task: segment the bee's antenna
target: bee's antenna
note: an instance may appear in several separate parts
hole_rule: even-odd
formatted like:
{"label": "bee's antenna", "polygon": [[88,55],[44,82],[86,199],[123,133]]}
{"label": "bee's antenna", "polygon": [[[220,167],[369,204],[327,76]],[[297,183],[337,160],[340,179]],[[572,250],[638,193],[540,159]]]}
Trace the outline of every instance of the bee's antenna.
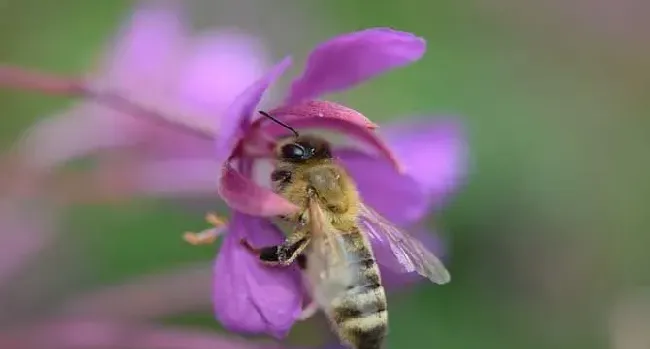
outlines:
{"label": "bee's antenna", "polygon": [[260,114],[268,118],[278,124],[289,130],[297,137],[299,137],[299,134],[295,129],[279,120],[264,111],[258,111]]}

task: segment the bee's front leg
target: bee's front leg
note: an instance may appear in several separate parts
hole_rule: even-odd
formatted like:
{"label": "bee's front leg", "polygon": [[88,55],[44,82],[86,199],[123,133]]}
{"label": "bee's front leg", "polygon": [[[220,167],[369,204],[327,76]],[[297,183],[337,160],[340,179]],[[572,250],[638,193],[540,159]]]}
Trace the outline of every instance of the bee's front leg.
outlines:
{"label": "bee's front leg", "polygon": [[252,253],[256,254],[263,263],[271,265],[288,266],[299,256],[309,243],[309,239],[305,233],[300,233],[297,231],[292,234],[286,239],[284,243],[280,245],[268,246],[260,248],[255,248],[246,240],[242,238],[241,242],[244,247]]}

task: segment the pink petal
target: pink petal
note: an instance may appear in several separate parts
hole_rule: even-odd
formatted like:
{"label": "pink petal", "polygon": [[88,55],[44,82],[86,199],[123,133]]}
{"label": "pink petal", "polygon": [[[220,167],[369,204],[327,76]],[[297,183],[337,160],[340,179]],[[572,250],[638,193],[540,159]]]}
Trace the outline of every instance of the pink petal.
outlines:
{"label": "pink petal", "polygon": [[[264,50],[260,43],[253,37],[233,32],[209,32],[195,39],[184,52],[182,66],[179,72],[179,81],[169,88],[170,98],[164,101],[157,100],[152,103],[156,109],[171,115],[177,115],[185,121],[199,125],[209,125],[217,129],[227,107],[249,86],[264,73],[266,64]],[[147,144],[150,154],[157,157],[164,156],[204,156],[209,153],[210,157],[214,156],[214,141],[203,139],[166,125],[162,126],[149,122],[143,125],[143,132],[149,142]]]}
{"label": "pink petal", "polygon": [[302,285],[299,271],[293,267],[285,268],[274,268],[263,265],[256,256],[252,254],[239,243],[242,238],[246,238],[253,245],[259,247],[280,244],[283,240],[283,233],[268,220],[239,213],[235,213],[232,219],[230,230],[225,239],[217,258],[215,266],[213,299],[216,317],[229,330],[246,333],[267,333],[279,338],[285,337],[301,312],[302,306]]}
{"label": "pink petal", "polygon": [[54,167],[103,149],[130,146],[134,145],[138,140],[137,135],[131,126],[138,121],[131,118],[126,118],[114,111],[91,103],[81,103],[62,113],[45,118],[30,127],[20,139],[18,146],[27,163],[38,171],[48,171]]}
{"label": "pink petal", "polygon": [[[346,135],[352,136],[371,145],[395,167],[399,171],[401,171],[401,165],[395,156],[382,139],[377,136],[374,132],[359,124],[346,119],[331,117],[327,114],[321,116],[301,115],[291,115],[278,113],[274,113],[273,116],[281,120],[290,120],[291,126],[298,129],[305,128],[320,128],[337,130]],[[269,123],[259,131],[265,134],[276,137],[288,135],[288,131],[283,127],[274,123]]]}
{"label": "pink petal", "polygon": [[193,109],[197,109],[217,119],[235,99],[248,87],[264,74],[268,61],[265,48],[257,38],[240,33],[225,31],[218,31],[205,34],[197,38],[193,44],[188,56],[185,60],[185,66],[181,73],[181,80],[178,87],[181,102]]}
{"label": "pink petal", "polygon": [[136,163],[132,169],[129,169],[129,173],[124,174],[134,181],[135,190],[134,195],[153,195],[179,197],[188,196],[192,197],[202,194],[209,194],[213,196],[217,190],[218,184],[218,180],[214,174],[219,173],[219,168],[212,158],[194,159],[188,157],[165,160],[152,160],[144,159]]}
{"label": "pink petal", "polygon": [[219,131],[216,140],[216,151],[215,155],[217,163],[222,163],[230,157],[236,145],[250,125],[250,121],[255,114],[255,109],[260,102],[265,92],[275,80],[279,78],[282,74],[291,64],[291,58],[287,57],[275,66],[263,77],[250,86],[241,94],[236,99],[229,107],[221,121],[219,127]]}
{"label": "pink petal", "polygon": [[468,164],[468,146],[461,126],[456,120],[439,120],[433,121],[423,119],[397,123],[382,127],[382,134],[402,164],[405,173],[414,178],[429,195],[433,196],[436,203],[440,203],[444,198],[456,190],[466,175]]}
{"label": "pink petal", "polygon": [[219,194],[224,201],[233,209],[247,214],[258,216],[265,216],[269,217],[288,214],[297,211],[297,207],[282,197],[274,193],[270,190],[260,186],[251,179],[243,175],[232,167],[231,163],[226,163],[223,168],[222,176],[219,185]]}
{"label": "pink petal", "polygon": [[[345,120],[373,130],[378,127],[375,123],[368,119],[366,116],[355,110],[334,102],[317,100],[311,100],[298,104],[291,104],[282,106],[269,112],[272,116],[279,115],[293,115],[297,117],[320,117]],[[261,118],[256,121],[257,125],[272,121],[267,118]]]}
{"label": "pink petal", "polygon": [[389,70],[409,64],[421,58],[426,49],[426,41],[412,34],[387,28],[374,28],[341,35],[319,45],[310,55],[303,75],[295,80],[291,87],[287,102],[289,104],[302,100],[316,98],[321,95],[346,89]]}
{"label": "pink petal", "polygon": [[154,89],[159,90],[165,86],[169,86],[170,78],[175,76],[179,55],[183,48],[185,37],[185,29],[178,8],[169,4],[149,3],[139,7],[134,13],[128,25],[122,30],[106,62],[105,83],[121,90],[126,89],[132,93],[145,92]]}
{"label": "pink petal", "polygon": [[335,154],[355,181],[358,189],[364,202],[395,224],[411,224],[423,218],[429,209],[430,200],[428,195],[420,188],[413,178],[399,173],[387,160],[371,156],[361,151],[352,149],[336,150]]}

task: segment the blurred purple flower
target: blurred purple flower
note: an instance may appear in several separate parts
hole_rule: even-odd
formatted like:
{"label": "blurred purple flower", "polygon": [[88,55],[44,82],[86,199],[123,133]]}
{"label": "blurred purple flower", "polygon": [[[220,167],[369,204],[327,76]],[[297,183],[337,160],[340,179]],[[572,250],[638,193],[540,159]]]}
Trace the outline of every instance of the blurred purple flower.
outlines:
{"label": "blurred purple flower", "polygon": [[[309,100],[326,93],[347,89],[385,71],[419,60],[425,50],[425,41],[409,33],[380,28],[341,35],[320,45],[309,57],[305,73],[293,82],[286,104],[270,111],[271,115],[289,123],[295,128],[316,127],[334,129],[372,145],[384,157],[379,157],[352,149],[334,150],[337,156],[357,181],[363,200],[400,226],[408,226],[422,219],[433,202],[438,201],[453,189],[465,168],[461,167],[464,144],[456,126],[450,123],[432,125],[423,123],[407,130],[395,128],[388,136],[388,146],[370,130],[376,126],[357,111],[329,102]],[[239,96],[225,115],[217,137],[217,161],[224,164],[219,190],[221,196],[235,212],[215,264],[214,285],[214,303],[216,316],[225,327],[240,332],[258,333],[264,332],[280,338],[285,336],[300,314],[303,306],[303,286],[295,268],[276,269],[266,267],[239,244],[242,237],[259,246],[282,242],[282,234],[265,218],[292,212],[296,207],[278,195],[254,182],[252,168],[254,160],[260,155],[269,155],[273,139],[286,135],[287,130],[263,118],[254,119],[257,107],[265,91],[289,66],[291,58],[286,58]],[[402,152],[416,151],[429,159],[423,160],[407,153],[403,160],[393,154],[393,148]],[[393,257],[383,253],[378,253],[379,260]]]}
{"label": "blurred purple flower", "polygon": [[[163,110],[168,114],[183,115],[184,122],[200,125],[216,133],[221,115],[236,96],[261,75],[267,65],[266,50],[256,38],[230,30],[210,31],[192,36],[182,20],[180,11],[168,2],[147,2],[139,6],[102,59],[98,72],[91,77],[94,88],[100,91],[115,91],[151,111]],[[129,188],[164,192],[209,191],[217,186],[214,173],[218,173],[219,167],[214,161],[201,161],[212,156],[214,150],[210,140],[194,136],[172,127],[158,125],[150,119],[134,117],[134,111],[116,109],[91,99],[59,115],[44,120],[29,130],[19,145],[23,160],[31,171],[44,172],[78,157],[82,157],[100,150],[138,147],[137,158],[126,172],[134,174],[123,179],[136,181]],[[195,187],[184,186],[184,178],[175,171],[173,179],[156,170],[164,170],[166,165],[173,166],[186,165],[191,171],[185,171]],[[162,160],[154,166],[148,166],[147,159]]]}

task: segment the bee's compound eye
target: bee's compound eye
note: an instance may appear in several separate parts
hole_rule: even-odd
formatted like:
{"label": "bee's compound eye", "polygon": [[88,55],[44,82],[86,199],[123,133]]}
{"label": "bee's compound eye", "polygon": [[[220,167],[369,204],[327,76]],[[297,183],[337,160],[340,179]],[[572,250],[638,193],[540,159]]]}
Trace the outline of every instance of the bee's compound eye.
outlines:
{"label": "bee's compound eye", "polygon": [[297,144],[288,144],[284,146],[283,146],[281,150],[282,153],[282,157],[288,159],[302,159],[305,157],[306,153],[305,149],[301,146]]}

